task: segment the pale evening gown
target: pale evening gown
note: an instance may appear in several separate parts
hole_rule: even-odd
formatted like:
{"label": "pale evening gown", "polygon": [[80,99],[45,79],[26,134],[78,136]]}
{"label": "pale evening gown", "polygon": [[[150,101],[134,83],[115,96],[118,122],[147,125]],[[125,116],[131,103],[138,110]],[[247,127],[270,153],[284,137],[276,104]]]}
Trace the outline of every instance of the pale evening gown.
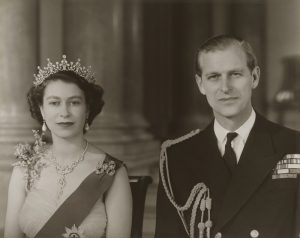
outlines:
{"label": "pale evening gown", "polygon": [[[55,169],[49,160],[44,158],[42,159],[45,164],[42,169],[39,178],[34,181],[33,185],[28,192],[24,203],[19,214],[19,224],[21,229],[28,238],[33,238],[44,225],[62,203],[64,199],[58,199],[57,195],[59,187],[58,182],[59,175],[57,174]],[[107,221],[107,217],[103,198],[100,198],[96,203],[87,217],[83,221],[79,227],[83,232],[85,238],[100,238],[105,237],[105,233]],[[81,181],[79,182],[73,191],[80,185]]]}

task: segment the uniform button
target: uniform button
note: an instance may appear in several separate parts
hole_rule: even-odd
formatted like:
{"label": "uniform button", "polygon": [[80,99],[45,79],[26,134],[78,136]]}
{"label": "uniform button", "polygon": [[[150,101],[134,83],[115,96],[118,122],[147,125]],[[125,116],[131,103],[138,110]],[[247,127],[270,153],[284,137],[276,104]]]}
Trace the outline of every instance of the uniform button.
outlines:
{"label": "uniform button", "polygon": [[259,232],[258,231],[254,229],[254,231],[253,229],[250,233],[250,236],[253,238],[257,238],[259,236]]}
{"label": "uniform button", "polygon": [[219,231],[215,236],[215,238],[222,238],[222,235]]}

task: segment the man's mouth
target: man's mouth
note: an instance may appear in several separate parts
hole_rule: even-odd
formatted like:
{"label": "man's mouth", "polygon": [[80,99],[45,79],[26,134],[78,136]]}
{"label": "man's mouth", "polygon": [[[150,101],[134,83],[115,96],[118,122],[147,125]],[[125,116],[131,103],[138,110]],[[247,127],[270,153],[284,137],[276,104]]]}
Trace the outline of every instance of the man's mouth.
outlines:
{"label": "man's mouth", "polygon": [[227,97],[225,98],[220,98],[219,101],[228,102],[233,101],[237,99],[237,97]]}

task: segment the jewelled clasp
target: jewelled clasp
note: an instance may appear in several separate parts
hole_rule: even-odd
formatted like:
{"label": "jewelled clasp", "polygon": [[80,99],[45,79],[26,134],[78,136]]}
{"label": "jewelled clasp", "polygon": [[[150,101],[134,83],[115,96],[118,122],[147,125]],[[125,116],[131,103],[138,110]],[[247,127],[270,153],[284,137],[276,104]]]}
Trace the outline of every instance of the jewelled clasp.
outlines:
{"label": "jewelled clasp", "polygon": [[106,173],[108,175],[113,176],[115,173],[116,165],[115,161],[109,160],[111,161],[104,160],[103,163],[99,162],[98,163],[98,164],[96,168],[96,174]]}

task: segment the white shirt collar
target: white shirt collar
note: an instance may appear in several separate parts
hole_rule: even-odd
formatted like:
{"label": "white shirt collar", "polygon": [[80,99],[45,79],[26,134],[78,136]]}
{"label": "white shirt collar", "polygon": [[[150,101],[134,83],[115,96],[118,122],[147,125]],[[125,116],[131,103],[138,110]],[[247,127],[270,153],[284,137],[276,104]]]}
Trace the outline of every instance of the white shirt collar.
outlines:
{"label": "white shirt collar", "polygon": [[[244,144],[246,143],[247,139],[252,128],[254,124],[256,118],[256,114],[254,110],[252,109],[250,116],[247,120],[248,121],[244,122],[237,130],[234,131],[241,137]],[[214,131],[218,141],[218,143],[222,144],[225,143],[227,133],[230,132],[230,131],[221,126],[215,118],[214,123]]]}

